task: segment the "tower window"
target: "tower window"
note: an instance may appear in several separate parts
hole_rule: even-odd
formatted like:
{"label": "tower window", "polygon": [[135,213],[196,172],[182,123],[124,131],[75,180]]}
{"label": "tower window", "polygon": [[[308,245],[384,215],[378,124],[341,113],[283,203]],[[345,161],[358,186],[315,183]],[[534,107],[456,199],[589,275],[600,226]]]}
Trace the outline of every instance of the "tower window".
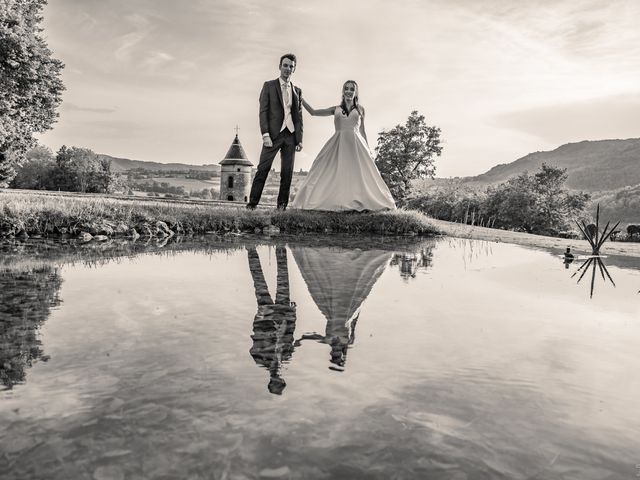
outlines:
{"label": "tower window", "polygon": [[234,184],[234,180],[232,176],[230,176],[228,177],[227,186],[229,188],[233,188]]}
{"label": "tower window", "polygon": [[233,201],[234,199],[233,195],[228,195],[227,200],[229,201]]}
{"label": "tower window", "polygon": [[239,168],[237,168],[237,172],[240,172],[242,170]]}

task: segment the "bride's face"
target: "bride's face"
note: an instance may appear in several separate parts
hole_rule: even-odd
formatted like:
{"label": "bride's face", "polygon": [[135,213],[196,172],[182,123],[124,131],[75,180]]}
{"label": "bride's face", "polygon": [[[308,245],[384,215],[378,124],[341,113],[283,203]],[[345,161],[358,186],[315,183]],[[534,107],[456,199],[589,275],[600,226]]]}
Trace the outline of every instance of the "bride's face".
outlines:
{"label": "bride's face", "polygon": [[357,88],[355,84],[351,83],[346,83],[343,88],[343,96],[348,100],[353,100],[353,99],[357,93]]}

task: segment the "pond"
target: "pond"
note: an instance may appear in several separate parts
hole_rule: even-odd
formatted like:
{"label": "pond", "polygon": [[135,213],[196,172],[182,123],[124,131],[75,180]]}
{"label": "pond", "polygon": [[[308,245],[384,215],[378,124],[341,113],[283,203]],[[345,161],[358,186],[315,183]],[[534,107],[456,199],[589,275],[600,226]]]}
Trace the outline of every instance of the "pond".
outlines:
{"label": "pond", "polygon": [[147,245],[122,242],[94,247],[39,241],[1,245],[0,249],[0,474],[13,479],[242,479],[265,478],[317,479],[634,479],[640,463],[640,377],[637,373],[640,357],[640,266],[635,258],[604,258],[608,276],[594,266],[578,283],[580,260],[564,265],[559,252],[456,238],[425,239],[328,237],[305,238],[238,237]]}

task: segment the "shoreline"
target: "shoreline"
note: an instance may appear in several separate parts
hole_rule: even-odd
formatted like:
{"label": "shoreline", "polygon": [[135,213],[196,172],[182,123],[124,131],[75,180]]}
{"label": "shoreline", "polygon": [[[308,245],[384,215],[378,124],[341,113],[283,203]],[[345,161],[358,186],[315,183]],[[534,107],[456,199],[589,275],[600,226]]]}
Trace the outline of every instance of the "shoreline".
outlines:
{"label": "shoreline", "polygon": [[365,234],[396,236],[433,236],[441,233],[433,224],[430,218],[417,211],[405,210],[360,213],[348,212],[307,211],[291,209],[283,211],[264,205],[254,210],[247,210],[244,203],[235,202],[179,201],[145,201],[113,195],[87,195],[4,190],[0,190],[0,237],[9,238],[79,238],[86,241],[104,241],[111,238],[163,238],[175,235],[192,235],[216,233],[310,234],[325,233]]}
{"label": "shoreline", "polygon": [[[176,235],[227,234],[249,233],[270,235],[285,234],[335,234],[400,236],[426,236],[444,235],[455,237],[516,244],[564,251],[569,246],[574,253],[591,254],[591,247],[586,240],[559,238],[455,223],[434,219],[414,210],[399,210],[387,212],[353,213],[304,211],[298,210],[276,211],[275,206],[263,204],[253,211],[247,211],[242,203],[236,202],[168,199],[164,200],[131,198],[117,195],[108,195],[2,189],[0,193],[0,239],[49,238],[99,242],[117,238],[169,238]],[[603,246],[601,254],[640,257],[640,242],[616,242],[609,240]]]}
{"label": "shoreline", "polygon": [[[551,249],[559,249],[563,251],[570,246],[573,253],[585,254],[589,255],[593,252],[587,240],[561,238],[538,235],[521,232],[517,232],[448,222],[443,220],[431,219],[432,223],[444,234],[453,237],[483,240],[501,243],[506,243]],[[640,242],[617,242],[609,240],[602,245],[601,255],[614,255],[640,257]]]}

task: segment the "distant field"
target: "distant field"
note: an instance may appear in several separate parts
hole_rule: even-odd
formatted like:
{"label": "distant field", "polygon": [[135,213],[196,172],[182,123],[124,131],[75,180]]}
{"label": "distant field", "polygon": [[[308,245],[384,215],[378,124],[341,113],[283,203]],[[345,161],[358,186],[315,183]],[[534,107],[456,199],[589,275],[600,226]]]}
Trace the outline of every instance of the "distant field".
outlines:
{"label": "distant field", "polygon": [[171,186],[176,187],[182,186],[186,191],[208,189],[215,188],[213,189],[219,190],[220,181],[219,177],[208,180],[202,180],[180,177],[154,177],[156,178],[148,179],[161,183],[167,183]]}

